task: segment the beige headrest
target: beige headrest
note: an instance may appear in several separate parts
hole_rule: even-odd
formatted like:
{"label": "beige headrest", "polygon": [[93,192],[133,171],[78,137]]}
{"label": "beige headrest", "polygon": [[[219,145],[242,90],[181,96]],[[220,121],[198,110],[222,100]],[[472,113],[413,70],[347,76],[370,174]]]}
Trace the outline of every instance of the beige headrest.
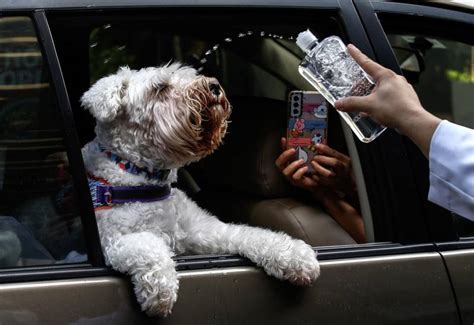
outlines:
{"label": "beige headrest", "polygon": [[197,178],[200,184],[207,185],[224,190],[232,190],[259,195],[268,198],[272,198],[286,196],[292,188],[283,177],[275,165],[275,160],[281,153],[280,140],[286,133],[287,116],[286,109],[286,102],[267,98],[245,97],[236,97],[230,99],[233,110],[227,136],[224,139],[224,143],[217,151],[191,167],[195,171],[191,174]]}

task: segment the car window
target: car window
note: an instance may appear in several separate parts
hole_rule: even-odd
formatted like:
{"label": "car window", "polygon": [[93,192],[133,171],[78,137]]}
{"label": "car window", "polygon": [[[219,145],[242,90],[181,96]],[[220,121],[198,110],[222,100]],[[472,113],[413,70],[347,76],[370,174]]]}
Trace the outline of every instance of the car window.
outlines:
{"label": "car window", "polygon": [[31,19],[27,17],[1,17],[0,22],[0,41],[2,50],[0,56],[0,224],[0,268],[34,265],[83,262],[87,260],[82,232],[82,226],[77,212],[74,194],[74,186],[69,173],[68,160],[60,116],[48,73]]}
{"label": "car window", "polygon": [[[238,19],[224,11],[216,13],[199,10],[194,13],[170,11],[138,12],[133,16],[94,14],[80,16],[50,13],[48,17],[82,145],[93,139],[95,122],[89,113],[80,108],[80,98],[95,81],[116,71],[121,66],[128,66],[133,69],[160,65],[178,61],[192,66],[204,75],[216,77],[222,85],[233,107],[230,126],[223,145],[212,155],[180,170],[177,185],[202,207],[226,222],[243,223],[285,232],[316,246],[356,244],[355,240],[341,224],[352,217],[360,208],[357,193],[347,194],[340,192],[330,199],[350,202],[350,208],[342,207],[348,213],[335,218],[308,192],[291,185],[275,167],[275,160],[281,152],[280,138],[285,135],[288,122],[288,95],[293,90],[312,90],[311,86],[298,74],[298,64],[304,55],[294,43],[298,33],[309,28],[321,39],[331,35],[338,35],[347,43],[348,39],[336,11],[299,11],[291,15],[280,12],[262,15],[246,12]],[[329,112],[329,126],[328,137],[330,146],[344,154],[349,156],[339,116],[332,108]],[[388,234],[376,237],[389,242]],[[356,185],[348,184],[351,190],[355,191]],[[388,221],[376,220],[385,225]],[[338,206],[330,206],[336,211]]]}
{"label": "car window", "polygon": [[[423,29],[412,27],[404,27],[402,32],[398,32],[392,20],[382,20],[382,24],[386,22],[386,28],[387,37],[393,49],[403,73],[415,89],[423,106],[429,111],[438,117],[474,129],[474,108],[472,104],[474,100],[474,48],[468,39],[464,39],[454,30],[450,32],[448,25],[438,30],[431,28],[429,32]],[[455,229],[459,237],[474,237],[474,227],[473,223],[452,213]]]}

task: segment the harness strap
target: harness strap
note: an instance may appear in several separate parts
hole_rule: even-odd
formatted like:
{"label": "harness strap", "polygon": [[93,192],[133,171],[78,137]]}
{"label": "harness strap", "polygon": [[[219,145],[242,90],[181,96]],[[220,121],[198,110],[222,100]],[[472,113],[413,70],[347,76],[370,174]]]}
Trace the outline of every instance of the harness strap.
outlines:
{"label": "harness strap", "polygon": [[163,200],[169,197],[171,190],[170,185],[153,185],[131,186],[114,186],[102,183],[101,181],[97,179],[89,178],[89,187],[93,201],[94,209],[97,209],[101,207],[127,203],[144,202],[153,202]]}

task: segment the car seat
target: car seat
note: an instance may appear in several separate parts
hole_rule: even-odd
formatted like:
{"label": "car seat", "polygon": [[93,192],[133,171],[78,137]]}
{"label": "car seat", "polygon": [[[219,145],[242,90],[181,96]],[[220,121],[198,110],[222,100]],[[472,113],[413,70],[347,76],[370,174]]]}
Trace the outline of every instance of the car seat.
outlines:
{"label": "car seat", "polygon": [[236,97],[230,99],[233,109],[227,135],[222,146],[214,153],[180,172],[180,184],[199,205],[216,215],[225,222],[244,223],[283,232],[300,239],[314,246],[356,243],[351,236],[339,226],[337,222],[318,206],[317,202],[307,198],[307,193],[294,187],[285,180],[275,165],[275,160],[281,152],[280,137],[285,136],[286,124],[286,102],[267,98],[245,97]]}

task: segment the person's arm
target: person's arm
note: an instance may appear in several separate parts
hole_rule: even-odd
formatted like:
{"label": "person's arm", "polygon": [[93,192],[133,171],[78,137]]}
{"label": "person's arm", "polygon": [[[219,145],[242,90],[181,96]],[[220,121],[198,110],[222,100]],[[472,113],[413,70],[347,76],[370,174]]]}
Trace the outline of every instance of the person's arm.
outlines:
{"label": "person's arm", "polygon": [[431,139],[441,120],[428,112],[423,108],[413,87],[408,83],[404,77],[396,74],[392,71],[383,67],[370,59],[352,45],[348,45],[349,52],[353,57],[369,75],[371,75],[376,82],[376,86],[370,95],[361,97],[348,97],[338,100],[335,104],[335,108],[339,110],[348,112],[357,111],[366,113],[379,123],[388,127],[396,129],[401,133],[409,137],[420,149],[427,158],[428,156]]}
{"label": "person's arm", "polygon": [[430,169],[430,186],[428,198],[431,201],[447,209],[471,220],[474,220],[474,130],[463,127],[447,121],[443,121],[436,130],[431,142],[429,159]]}
{"label": "person's arm", "polygon": [[320,191],[311,193],[315,199],[320,202],[321,205],[330,216],[354,239],[358,243],[366,243],[365,230],[363,219],[358,210],[352,205],[344,199],[339,198],[337,194],[331,191]]}

